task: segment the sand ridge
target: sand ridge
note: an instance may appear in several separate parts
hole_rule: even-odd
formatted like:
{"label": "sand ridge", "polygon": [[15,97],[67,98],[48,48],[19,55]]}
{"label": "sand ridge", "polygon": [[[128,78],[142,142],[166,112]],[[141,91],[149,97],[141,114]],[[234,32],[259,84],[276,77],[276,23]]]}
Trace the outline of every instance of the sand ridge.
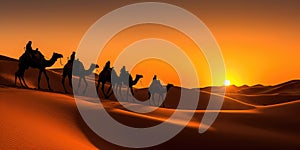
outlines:
{"label": "sand ridge", "polygon": [[[294,89],[300,85],[297,79],[289,82],[278,85],[265,87],[261,85],[257,86],[227,87],[233,89],[228,89],[223,104],[222,110],[205,110],[210,97],[216,97],[221,96],[217,93],[210,93],[210,88],[198,89],[185,89],[178,87],[171,88],[167,95],[165,103],[166,108],[159,108],[150,113],[144,114],[133,112],[128,110],[122,106],[148,108],[154,106],[142,105],[126,101],[119,102],[113,97],[109,100],[105,99],[101,99],[102,104],[112,117],[121,123],[129,126],[143,128],[157,125],[167,120],[169,116],[173,114],[179,100],[178,95],[182,89],[191,92],[200,92],[199,103],[196,111],[188,109],[181,108],[177,111],[184,115],[193,113],[194,114],[192,119],[177,136],[166,142],[156,146],[147,149],[215,149],[225,148],[244,149],[263,149],[267,148],[286,149],[300,149],[299,130],[300,121],[297,116],[300,110],[300,99],[299,95]],[[129,149],[109,143],[94,133],[85,123],[82,119],[77,109],[75,101],[72,94],[64,94],[61,82],[61,74],[56,70],[47,70],[54,93],[47,91],[45,79],[43,77],[41,86],[43,90],[37,90],[37,69],[28,69],[25,74],[25,79],[31,89],[26,89],[14,86],[14,73],[17,68],[17,62],[6,58],[0,60],[0,112],[1,116],[0,125],[0,149],[117,149]],[[218,118],[208,131],[203,134],[198,134],[198,129],[202,117],[204,113],[215,113],[219,113]],[[82,101],[90,111],[97,111],[98,105],[100,101],[96,95],[85,95],[82,97],[91,97],[86,101]],[[135,89],[136,97],[142,101],[146,99],[147,89]],[[170,123],[182,126],[180,119],[178,120],[171,120]],[[95,85],[93,81],[90,77],[88,80],[89,84],[88,89]],[[251,90],[259,87],[260,90]]]}

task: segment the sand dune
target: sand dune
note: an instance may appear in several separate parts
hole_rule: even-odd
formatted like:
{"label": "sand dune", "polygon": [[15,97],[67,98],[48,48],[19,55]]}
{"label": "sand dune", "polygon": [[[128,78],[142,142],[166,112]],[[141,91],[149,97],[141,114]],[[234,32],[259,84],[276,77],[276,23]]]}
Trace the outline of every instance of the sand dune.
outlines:
{"label": "sand dune", "polygon": [[[0,76],[0,84],[11,86],[14,86],[15,78],[15,72],[17,71],[18,67],[18,62],[14,61],[0,60],[0,67],[1,71]],[[39,69],[35,69],[29,68],[29,69],[25,71],[25,75],[24,77],[27,84],[30,88],[37,88],[38,78]],[[47,73],[50,79],[50,84],[52,88],[56,91],[63,91],[63,87],[61,85],[61,75],[56,73],[52,71],[47,70]],[[41,88],[44,89],[48,89],[46,78],[43,76],[42,75],[41,82]],[[18,86],[20,86],[20,84],[18,80],[17,85]]]}
{"label": "sand dune", "polygon": [[270,94],[255,94],[247,95],[243,94],[229,93],[230,94],[226,94],[226,96],[236,99],[240,100],[238,101],[243,101],[243,102],[259,106],[263,106],[270,105],[274,104],[283,103],[300,99],[300,93],[298,94],[282,94],[278,93]]}
{"label": "sand dune", "polygon": [[[216,100],[216,97],[221,97],[217,94],[213,94],[209,92],[205,91],[194,90],[192,89],[187,89],[178,87],[174,87],[170,89],[170,90],[167,94],[165,100],[165,107],[170,108],[177,108],[177,106],[180,100],[180,94],[182,89],[183,91],[187,93],[200,92],[199,102],[197,108],[202,110],[206,108],[211,97],[211,100]],[[222,108],[224,110],[234,110],[247,109],[251,109],[255,108],[255,106],[251,104],[248,104],[238,100],[228,97],[224,97],[224,100]],[[137,89],[137,93],[136,97],[139,99],[146,99],[145,96],[146,93],[147,89],[142,89],[146,91],[138,90]],[[188,106],[184,106],[181,108],[178,109],[187,109],[190,107]],[[145,94],[142,95],[142,94],[139,95],[140,92]],[[187,100],[189,99],[184,99]]]}
{"label": "sand dune", "polygon": [[[114,119],[123,124],[134,127],[141,128],[154,126],[166,121],[174,112],[178,104],[181,90],[189,93],[200,92],[199,103],[195,112],[189,109],[190,106],[183,106],[178,110],[183,116],[194,113],[193,117],[187,126],[183,126],[181,118],[168,122],[185,128],[171,140],[161,144],[147,149],[151,149],[155,150],[160,149],[300,149],[299,129],[300,121],[297,116],[300,110],[300,97],[296,90],[300,86],[298,79],[281,84],[272,86],[244,86],[240,87],[234,86],[227,87],[222,110],[205,110],[210,98],[222,96],[217,91],[213,93],[210,92],[211,87],[196,89],[187,89],[178,87],[174,87],[167,93],[165,101],[166,108],[159,108],[152,112],[143,114],[130,111],[122,106],[144,109],[150,109],[154,106],[142,105],[132,102],[117,102],[113,95],[110,100],[100,99],[106,110]],[[41,86],[44,90],[36,90],[38,69],[28,69],[25,74],[25,80],[31,89],[26,89],[14,86],[14,73],[17,69],[17,61],[6,57],[0,57],[0,112],[1,116],[0,125],[0,149],[110,149],[128,149],[110,143],[104,140],[93,132],[83,121],[78,111],[72,94],[64,94],[61,82],[61,73],[59,69],[47,71],[54,92],[48,92],[45,78],[42,79]],[[198,134],[198,128],[201,120],[205,112],[210,113],[214,113],[219,112],[219,116],[209,130],[203,134]],[[98,104],[99,100],[96,95],[91,95],[87,94],[82,97],[89,97],[89,100],[83,102],[90,111],[98,111]],[[142,101],[147,100],[147,89],[135,89],[136,98]],[[92,88],[95,84],[92,78],[88,77],[88,90]],[[75,77],[75,88],[78,81]],[[221,91],[226,87],[218,87]],[[111,135],[119,136],[115,132]],[[73,90],[67,86],[69,91]],[[187,101],[190,99],[183,99]]]}
{"label": "sand dune", "polygon": [[1,88],[0,98],[1,97],[0,103],[1,123],[1,135],[0,137],[1,149],[55,149],[59,148],[64,149],[96,149],[86,138],[78,126],[77,119],[79,118],[74,101],[72,97],[59,94],[31,90],[8,88]]}
{"label": "sand dune", "polygon": [[239,93],[248,94],[271,94],[275,93],[286,94],[297,94],[300,89],[300,80],[292,80],[290,81],[276,85],[272,86],[266,86],[260,85],[252,86],[247,88],[241,89],[240,88]]}
{"label": "sand dune", "polygon": [[[17,62],[13,62],[4,60],[0,60],[0,69],[3,68],[0,74],[0,84],[12,86],[14,85],[14,74],[17,69]],[[198,92],[200,91],[190,89],[186,89],[177,87],[173,87],[167,95],[165,102],[166,107],[171,108],[177,108],[180,96],[180,90],[184,90],[187,92]],[[54,91],[59,92],[64,92],[61,82],[61,71],[58,69],[54,71],[52,70],[48,70],[47,73],[50,79],[50,84]],[[222,109],[250,109],[255,107],[248,104],[243,103],[228,97],[225,97],[224,103]],[[33,69],[29,68],[25,73],[25,80],[29,87],[33,88],[37,88],[38,69]],[[219,96],[217,95],[212,95],[209,93],[204,91],[200,93],[199,103],[197,109],[206,109],[210,96]],[[148,95],[147,94],[147,89],[140,90],[136,90],[136,97],[141,100],[146,100]],[[47,90],[47,83],[45,78],[42,78],[41,83],[41,88]],[[89,82],[88,91],[95,85],[91,79],[87,81]],[[66,79],[65,83],[68,91],[72,93],[72,89],[68,86],[68,82]],[[77,87],[78,80],[76,80],[74,86],[76,89]],[[12,66],[5,70],[5,66]],[[188,107],[183,106],[182,109],[187,109]],[[110,99],[115,100],[114,95]],[[83,89],[83,83],[81,86],[81,90]],[[100,96],[103,97],[99,89]],[[95,97],[95,95],[85,95],[90,96]],[[73,77],[77,79],[79,78]]]}
{"label": "sand dune", "polygon": [[[78,112],[73,98],[62,94],[45,92],[34,90],[19,89],[6,87],[0,87],[1,101],[0,100],[1,121],[1,149],[34,149],[94,149],[98,148],[103,149],[126,149],[109,143],[96,135],[83,123]],[[198,134],[198,129],[199,123],[204,111],[198,110],[189,124],[179,135],[167,142],[149,149],[158,149],[173,148],[177,149],[186,148],[242,148],[246,149],[259,148],[295,148],[300,146],[298,127],[300,123],[299,119],[295,118],[300,108],[300,100],[295,102],[251,110],[235,110],[221,111],[219,117],[208,132],[202,135]],[[105,101],[104,104],[106,108],[110,107],[115,109],[107,109],[113,117],[115,117],[121,123],[137,127],[145,127],[155,125],[164,121],[175,110],[171,109],[160,108],[154,112],[144,115],[127,111],[126,109],[122,109],[118,103],[111,101]],[[90,109],[96,111],[97,107],[90,107]],[[181,113],[192,113],[187,110]],[[91,106],[96,104],[90,103]]]}

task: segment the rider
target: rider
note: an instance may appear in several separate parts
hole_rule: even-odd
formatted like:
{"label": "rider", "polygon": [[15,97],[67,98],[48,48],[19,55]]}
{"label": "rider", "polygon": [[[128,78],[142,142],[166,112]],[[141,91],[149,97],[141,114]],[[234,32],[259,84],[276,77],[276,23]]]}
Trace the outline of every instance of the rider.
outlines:
{"label": "rider", "polygon": [[156,88],[161,88],[162,86],[160,82],[161,81],[157,79],[157,75],[154,75],[152,82],[150,86],[152,86]]}
{"label": "rider", "polygon": [[25,53],[30,54],[28,55],[32,58],[39,58],[38,52],[38,48],[35,49],[37,50],[33,50],[31,44],[32,46],[32,41],[29,41],[26,45],[25,49]]}
{"label": "rider", "polygon": [[120,71],[120,74],[126,74],[127,71],[126,70],[125,66],[123,66]]}
{"label": "rider", "polygon": [[[32,41],[29,41],[26,45],[26,50],[25,48],[26,52],[34,52],[34,49],[33,51],[31,44],[32,46]],[[37,47],[35,51],[38,51],[38,49]]]}
{"label": "rider", "polygon": [[75,54],[77,54],[73,51],[70,57],[69,61],[72,62],[75,60]]}
{"label": "rider", "polygon": [[111,69],[110,66],[110,61],[107,61],[104,67],[103,66],[103,70],[107,70]]}

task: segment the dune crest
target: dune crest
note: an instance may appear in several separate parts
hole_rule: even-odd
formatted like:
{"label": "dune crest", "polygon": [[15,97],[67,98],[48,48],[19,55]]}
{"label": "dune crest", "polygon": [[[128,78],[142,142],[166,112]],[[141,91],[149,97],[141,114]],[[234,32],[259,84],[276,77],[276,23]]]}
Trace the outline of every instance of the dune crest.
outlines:
{"label": "dune crest", "polygon": [[[196,89],[187,89],[179,87],[172,87],[166,95],[165,104],[166,108],[158,108],[152,112],[143,114],[130,111],[123,107],[123,105],[136,108],[145,109],[150,109],[155,106],[141,105],[136,103],[121,101],[119,103],[113,95],[110,100],[102,98],[105,97],[100,93],[101,101],[106,111],[116,120],[121,123],[132,127],[143,128],[152,127],[168,120],[168,123],[184,127],[180,133],[170,140],[166,142],[148,149],[212,149],[226,149],[230,148],[245,149],[296,149],[300,147],[299,132],[300,121],[297,116],[300,110],[300,95],[297,91],[300,86],[300,80],[295,80],[272,86],[265,86],[261,85],[253,86],[233,86],[227,87],[222,110],[206,110],[209,99],[215,97],[221,97],[217,90],[211,94],[211,87]],[[74,98],[72,94],[62,94],[64,90],[61,83],[61,69],[47,70],[50,80],[54,92],[35,90],[31,90],[37,88],[37,69],[29,69],[25,74],[25,79],[31,89],[16,88],[14,85],[14,73],[17,69],[18,62],[13,59],[5,57],[0,57],[0,112],[1,116],[0,125],[0,149],[129,149],[109,143],[94,133],[85,123],[78,112]],[[190,106],[183,106],[177,110],[183,117],[187,114],[194,114],[190,122],[185,127],[180,118],[169,120],[168,119],[174,112],[178,104],[181,90],[192,93],[195,92],[200,92],[199,102],[197,106],[197,110],[189,110]],[[209,130],[203,134],[198,134],[198,128],[202,117],[204,113],[215,113],[218,112],[219,116]],[[80,101],[91,111],[97,111],[99,102],[98,95],[87,95],[81,97],[90,97],[85,101]],[[142,101],[146,100],[148,89],[135,89],[135,94],[136,98]],[[87,78],[88,84],[87,91],[92,89],[98,76],[93,80],[92,75]],[[47,84],[45,78],[42,78],[41,85],[42,89],[47,89]],[[74,83],[78,82],[78,78],[74,77]],[[68,91],[72,91],[71,87],[66,86]],[[221,91],[226,87],[218,87]],[[112,135],[119,136],[114,131]]]}

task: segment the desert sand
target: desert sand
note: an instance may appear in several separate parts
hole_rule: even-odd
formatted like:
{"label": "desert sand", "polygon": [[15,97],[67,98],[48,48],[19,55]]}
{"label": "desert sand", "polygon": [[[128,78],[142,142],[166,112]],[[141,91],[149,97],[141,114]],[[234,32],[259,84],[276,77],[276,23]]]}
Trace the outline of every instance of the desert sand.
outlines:
{"label": "desert sand", "polygon": [[[113,97],[107,101],[102,99],[102,103],[111,116],[121,123],[134,127],[148,127],[156,125],[165,121],[174,112],[178,102],[180,90],[187,90],[190,92],[200,92],[199,104],[195,113],[191,121],[180,133],[170,140],[162,144],[147,149],[234,149],[300,149],[300,120],[298,116],[300,109],[300,80],[294,80],[282,84],[271,86],[232,86],[219,88],[227,88],[222,109],[214,124],[203,134],[198,134],[198,128],[208,102],[209,96],[219,96],[218,92],[211,93],[209,87],[198,89],[186,89],[178,87],[173,87],[167,94],[165,102],[166,108],[159,108],[153,112],[145,114],[141,114],[130,111],[126,109]],[[59,69],[53,70],[47,70],[50,80],[51,85],[54,90],[53,92],[47,91],[47,86],[44,76],[41,83],[42,90],[37,90],[37,69],[30,69],[25,72],[25,80],[30,88],[29,89],[21,88],[20,84],[14,85],[14,73],[17,69],[18,61],[1,56],[0,63],[0,112],[1,116],[0,125],[0,149],[101,149],[105,150],[120,149],[129,149],[109,143],[94,133],[85,123],[78,112],[75,101],[72,94],[64,94],[61,82],[61,75]],[[136,97],[142,101],[146,99],[147,89],[135,89]],[[97,101],[87,101],[87,106],[92,111],[96,111]],[[194,113],[187,108],[184,107],[180,110],[183,114]],[[140,105],[131,102],[122,102],[123,105],[133,106]],[[88,88],[94,87],[94,81],[88,77],[89,84]],[[84,95],[95,99],[96,95]],[[181,125],[180,121],[171,123]],[[151,106],[138,106],[141,107],[153,107]],[[73,90],[67,86],[69,91]],[[215,110],[210,110],[212,114]]]}

